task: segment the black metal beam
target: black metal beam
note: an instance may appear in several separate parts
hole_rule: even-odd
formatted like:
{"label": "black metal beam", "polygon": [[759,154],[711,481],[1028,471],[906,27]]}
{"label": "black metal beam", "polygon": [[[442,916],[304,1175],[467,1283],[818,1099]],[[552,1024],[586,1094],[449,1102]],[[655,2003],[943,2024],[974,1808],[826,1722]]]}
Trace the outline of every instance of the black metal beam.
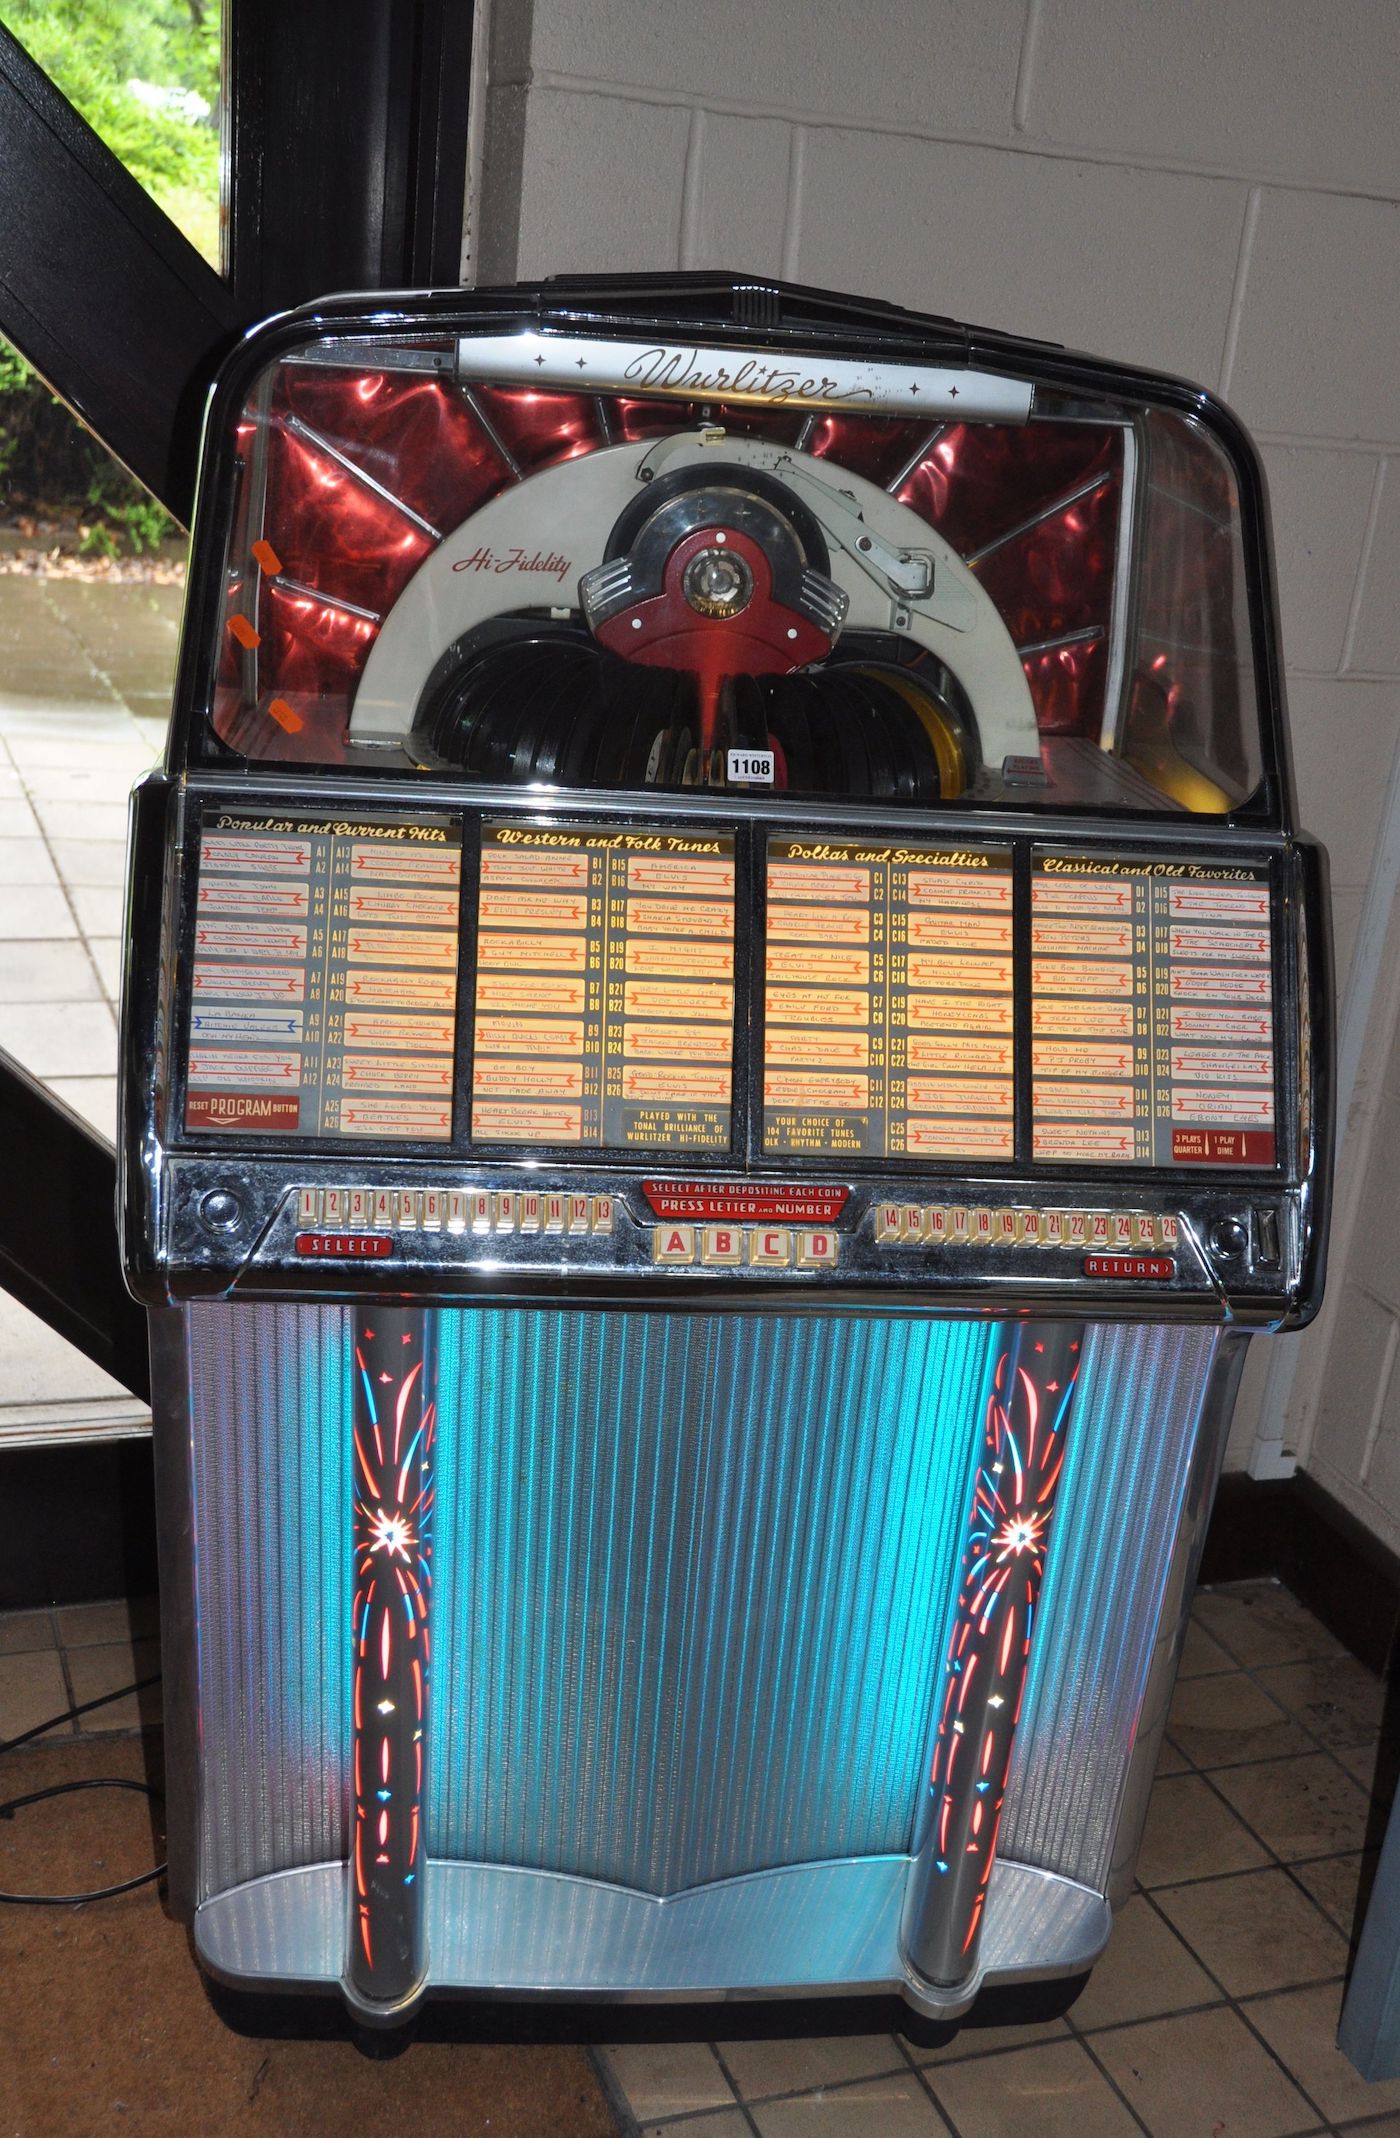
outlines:
{"label": "black metal beam", "polygon": [[261,317],[330,290],[366,290],[459,282],[466,178],[467,126],[473,10],[469,0],[267,0],[228,0],[225,34],[230,278],[246,316]]}
{"label": "black metal beam", "polygon": [[[469,0],[227,0],[224,92],[229,115],[230,282],[217,276],[9,32],[0,24],[0,329],[103,442],[186,525],[191,515],[201,418],[207,388],[224,353],[255,318],[329,290],[458,281],[465,192],[472,13]],[[145,1315],[124,1292],[115,1227],[114,1152],[9,1058],[0,1053],[0,1135],[4,1135],[8,1178],[0,1207],[0,1284],[128,1388],[149,1397]]]}
{"label": "black metal beam", "polygon": [[0,26],[0,329],[113,452],[185,524],[189,520],[204,394],[219,360],[248,319],[226,286],[6,29]]}
{"label": "black metal beam", "polygon": [[136,1396],[148,1402],[150,1391],[146,1314],[129,1296],[122,1278],[115,1221],[116,1167],[114,1148],[40,1084],[17,1062],[0,1050],[0,1145],[5,1151],[5,1192],[0,1197],[0,1285]]}

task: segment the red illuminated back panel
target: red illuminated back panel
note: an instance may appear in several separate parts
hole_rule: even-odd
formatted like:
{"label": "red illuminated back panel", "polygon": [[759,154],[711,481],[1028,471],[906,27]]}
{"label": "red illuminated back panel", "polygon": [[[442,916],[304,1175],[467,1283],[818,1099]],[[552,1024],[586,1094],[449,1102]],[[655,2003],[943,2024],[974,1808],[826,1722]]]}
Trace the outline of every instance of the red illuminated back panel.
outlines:
{"label": "red illuminated back panel", "polygon": [[292,349],[253,380],[239,415],[211,727],[220,741],[250,761],[384,764],[389,743],[417,770],[457,767],[478,778],[568,788],[730,789],[911,805],[1005,801],[1222,815],[1257,791],[1263,770],[1243,611],[1239,497],[1230,463],[1202,427],[1167,409],[1099,408],[1037,388],[968,420],[968,389],[936,410],[913,375],[875,412],[617,390],[628,352],[598,363],[610,390],[571,390],[552,351],[532,384],[486,374],[531,368],[528,352],[429,338]]}

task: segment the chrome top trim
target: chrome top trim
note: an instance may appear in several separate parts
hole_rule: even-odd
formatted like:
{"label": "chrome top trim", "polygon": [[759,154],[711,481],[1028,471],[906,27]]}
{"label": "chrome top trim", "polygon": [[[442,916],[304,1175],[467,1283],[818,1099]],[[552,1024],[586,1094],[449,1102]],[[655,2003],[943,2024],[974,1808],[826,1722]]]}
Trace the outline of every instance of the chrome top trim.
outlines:
{"label": "chrome top trim", "polygon": [[458,341],[458,377],[570,387],[579,392],[618,392],[765,405],[842,409],[858,413],[948,414],[958,419],[1024,423],[1031,414],[1033,388],[1025,381],[969,369],[924,367],[759,348],[709,346],[690,342],[628,341],[528,331],[464,336]]}

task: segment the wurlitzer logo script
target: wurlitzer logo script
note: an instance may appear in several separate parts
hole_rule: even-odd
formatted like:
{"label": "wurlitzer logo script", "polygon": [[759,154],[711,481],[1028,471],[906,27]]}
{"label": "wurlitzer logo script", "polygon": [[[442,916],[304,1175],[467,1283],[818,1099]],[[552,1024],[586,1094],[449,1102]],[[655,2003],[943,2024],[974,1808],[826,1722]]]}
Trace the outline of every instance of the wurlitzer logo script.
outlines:
{"label": "wurlitzer logo script", "polygon": [[849,407],[863,413],[945,409],[951,415],[1022,423],[1030,413],[1031,389],[1027,382],[965,367],[936,368],[730,346],[615,341],[593,336],[511,331],[503,334],[465,335],[458,342],[458,376],[502,382],[514,380],[545,388],[567,384],[568,392],[672,395],[692,400],[818,407]]}
{"label": "wurlitzer logo script", "polygon": [[557,552],[526,551],[522,546],[517,546],[504,553],[498,553],[488,545],[479,546],[467,557],[455,560],[452,565],[453,572],[475,571],[498,575],[512,572],[543,575],[562,583],[574,573],[573,560]]}
{"label": "wurlitzer logo script", "polygon": [[774,364],[749,356],[722,362],[719,352],[688,346],[656,345],[639,352],[625,368],[625,383],[639,390],[694,394],[711,394],[783,404],[794,401],[839,404],[867,404],[874,398],[869,385],[844,381],[829,371],[810,371],[801,363]]}

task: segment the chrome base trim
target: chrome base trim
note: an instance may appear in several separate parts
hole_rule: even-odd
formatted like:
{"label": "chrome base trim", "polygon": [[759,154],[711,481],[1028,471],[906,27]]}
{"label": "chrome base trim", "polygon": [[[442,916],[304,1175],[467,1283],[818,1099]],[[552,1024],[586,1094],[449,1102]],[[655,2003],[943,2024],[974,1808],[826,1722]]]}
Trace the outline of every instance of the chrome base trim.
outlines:
{"label": "chrome base trim", "polygon": [[[932,1985],[909,1973],[900,1958],[899,1927],[909,1859],[891,1856],[784,1867],[723,1881],[662,1900],[606,1883],[535,1870],[437,1861],[427,1867],[425,1916],[430,1965],[425,1994],[619,2001],[720,2001],[801,1996],[896,1994],[929,2018],[957,2019],[986,1984],[1067,1976],[1087,1970],[1108,1942],[1111,1914],[1102,1896],[1050,1873],[1002,1860],[992,1873],[979,1970],[954,1988]],[[197,1954],[210,1974],[238,1989],[322,1993],[340,1983],[344,1961],[347,1866],[338,1862],[273,1873],[223,1893],[200,1906],[193,1925]]]}

